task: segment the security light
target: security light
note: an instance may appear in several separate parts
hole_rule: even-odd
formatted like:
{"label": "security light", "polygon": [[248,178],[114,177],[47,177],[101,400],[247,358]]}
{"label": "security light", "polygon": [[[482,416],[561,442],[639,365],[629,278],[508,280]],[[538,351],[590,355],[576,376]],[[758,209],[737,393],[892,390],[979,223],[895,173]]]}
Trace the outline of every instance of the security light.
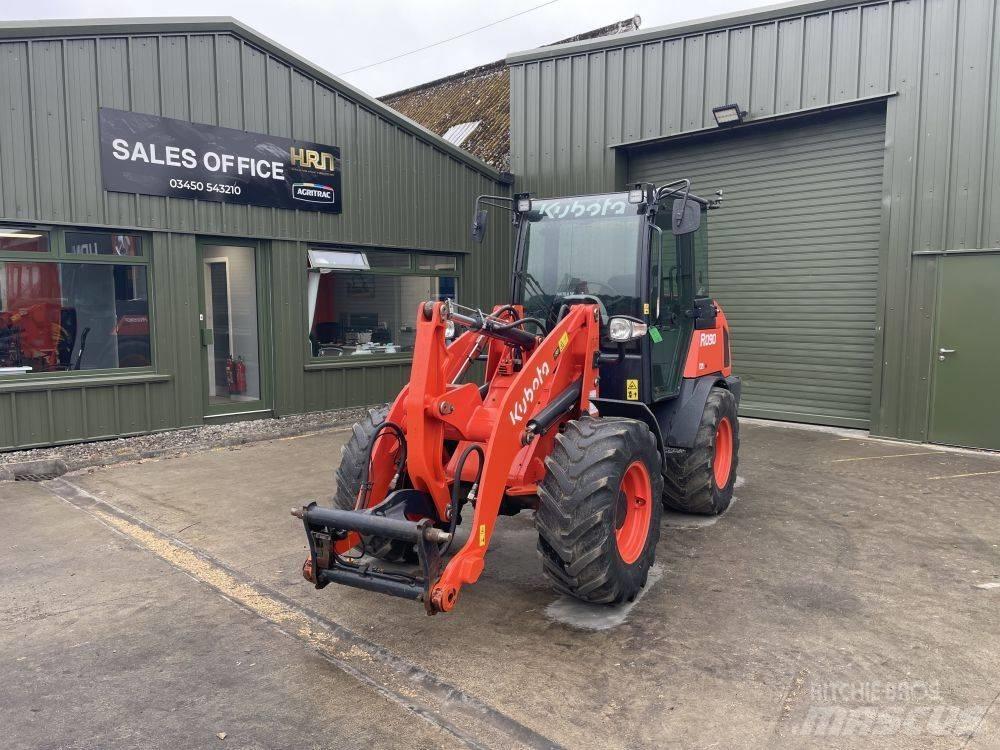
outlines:
{"label": "security light", "polygon": [[734,125],[743,123],[748,112],[740,109],[739,105],[735,103],[731,103],[713,108],[712,112],[718,126]]}

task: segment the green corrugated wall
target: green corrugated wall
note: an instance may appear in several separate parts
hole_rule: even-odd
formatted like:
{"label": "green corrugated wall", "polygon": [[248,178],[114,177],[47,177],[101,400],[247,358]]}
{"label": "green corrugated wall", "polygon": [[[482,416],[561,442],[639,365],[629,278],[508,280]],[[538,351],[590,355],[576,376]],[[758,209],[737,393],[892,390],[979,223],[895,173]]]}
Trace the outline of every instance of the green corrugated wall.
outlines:
{"label": "green corrugated wall", "polygon": [[[200,424],[203,420],[203,378],[198,335],[197,238],[259,239],[269,271],[274,351],[274,411],[278,415],[386,400],[407,379],[406,361],[314,364],[307,362],[305,246],[308,241],[458,253],[461,258],[460,298],[463,302],[488,305],[506,295],[510,261],[510,234],[502,218],[496,215],[484,245],[472,244],[467,234],[475,195],[509,193],[494,171],[241,26],[226,22],[167,23],[161,31],[152,23],[0,29],[0,221],[149,231],[152,246],[155,373],[0,379],[0,450],[108,437]],[[105,106],[339,146],[342,154],[344,212],[338,215],[105,192],[101,189],[97,110]]]}
{"label": "green corrugated wall", "polygon": [[823,0],[795,7],[771,8],[742,15],[511,55],[512,171],[518,176],[517,188],[544,195],[602,191],[623,186],[625,176],[622,144],[714,129],[712,107],[735,101],[757,119],[886,94],[886,127],[875,341],[872,371],[871,428],[875,433],[919,440],[926,439],[937,261],[931,255],[914,256],[915,252],[997,248],[1000,244],[1000,34],[996,0],[902,0],[844,3]]}

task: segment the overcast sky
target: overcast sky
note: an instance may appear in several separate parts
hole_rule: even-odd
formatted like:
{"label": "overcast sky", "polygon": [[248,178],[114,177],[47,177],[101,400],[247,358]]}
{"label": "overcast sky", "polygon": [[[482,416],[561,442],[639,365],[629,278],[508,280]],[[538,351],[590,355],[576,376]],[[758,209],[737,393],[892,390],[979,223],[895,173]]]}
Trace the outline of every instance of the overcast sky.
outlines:
{"label": "overcast sky", "polygon": [[597,0],[559,0],[518,17],[429,50],[351,74],[344,72],[462,33],[542,4],[547,0],[484,1],[480,0],[354,0],[103,0],[4,0],[0,5],[0,18],[6,20],[215,15],[233,16],[304,57],[371,94],[378,96],[504,57],[507,53],[535,47],[637,15],[642,17],[641,29],[767,5],[770,0],[632,0],[625,2],[601,2]]}

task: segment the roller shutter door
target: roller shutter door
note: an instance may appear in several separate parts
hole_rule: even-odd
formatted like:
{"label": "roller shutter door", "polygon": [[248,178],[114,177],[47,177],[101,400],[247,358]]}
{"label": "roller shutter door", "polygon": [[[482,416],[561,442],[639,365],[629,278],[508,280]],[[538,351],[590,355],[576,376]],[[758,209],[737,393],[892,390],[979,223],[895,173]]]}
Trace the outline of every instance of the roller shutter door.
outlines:
{"label": "roller shutter door", "polygon": [[734,370],[744,378],[743,414],[822,424],[865,427],[869,425],[880,237],[882,176],[885,136],[885,108],[879,107],[712,135],[698,140],[634,149],[628,155],[629,182],[664,182],[683,177],[691,178],[696,193],[708,196],[723,188],[723,208],[709,213],[710,287],[732,323]]}

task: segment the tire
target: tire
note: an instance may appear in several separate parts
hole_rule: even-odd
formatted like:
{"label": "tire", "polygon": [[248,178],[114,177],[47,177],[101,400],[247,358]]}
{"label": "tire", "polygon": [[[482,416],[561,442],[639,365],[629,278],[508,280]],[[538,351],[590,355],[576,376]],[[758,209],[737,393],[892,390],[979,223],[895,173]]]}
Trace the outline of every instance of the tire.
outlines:
{"label": "tire", "polygon": [[633,419],[585,417],[567,423],[564,432],[557,435],[551,455],[545,461],[547,472],[539,487],[539,505],[535,518],[543,570],[557,591],[587,602],[613,604],[633,600],[645,584],[659,537],[661,512],[662,468],[655,438],[646,425]]}
{"label": "tire", "polygon": [[[713,387],[709,394],[693,449],[668,452],[665,459],[663,503],[669,509],[693,514],[716,515],[725,511],[731,503],[738,465],[739,445],[739,426],[736,401],[732,394],[723,388]],[[718,448],[729,459],[715,455]]]}
{"label": "tire", "polygon": [[[354,510],[366,468],[368,445],[376,430],[384,423],[388,413],[388,406],[382,406],[372,410],[358,423],[353,426],[352,435],[346,446],[342,448],[341,462],[335,473],[336,491],[333,498],[335,507],[347,510]],[[365,554],[388,561],[399,562],[409,559],[413,545],[402,541],[372,536],[363,536]]]}

